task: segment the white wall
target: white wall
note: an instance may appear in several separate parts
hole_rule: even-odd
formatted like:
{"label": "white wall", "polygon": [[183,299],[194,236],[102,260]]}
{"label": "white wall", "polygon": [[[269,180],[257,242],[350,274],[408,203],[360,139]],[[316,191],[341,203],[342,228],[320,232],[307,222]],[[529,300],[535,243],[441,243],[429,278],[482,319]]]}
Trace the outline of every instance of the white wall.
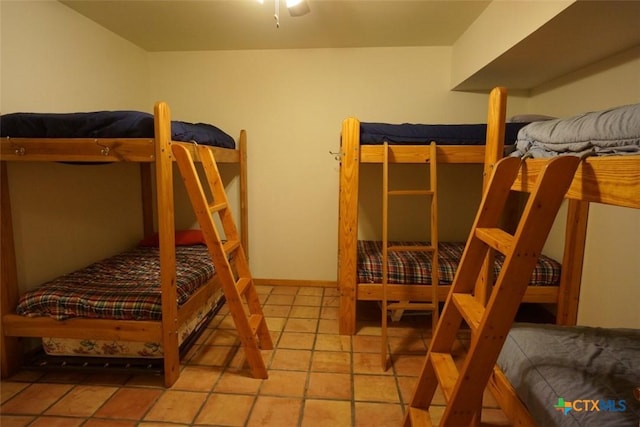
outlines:
{"label": "white wall", "polygon": [[[145,52],[89,21],[57,2],[19,2],[2,0],[1,5],[1,75],[0,108],[3,113],[22,111],[62,112],[107,109],[148,109],[148,83],[147,56]],[[81,166],[50,163],[20,164],[14,162],[8,165],[9,179],[18,266],[18,279],[22,288],[30,288],[44,281],[131,246],[141,236],[141,211],[138,167],[132,164]]]}
{"label": "white wall", "polygon": [[[578,318],[579,324],[618,327],[640,327],[640,311],[637,306],[640,299],[640,259],[638,255],[638,243],[640,239],[640,211],[591,203]],[[567,117],[584,112],[640,102],[640,46],[616,55],[533,90],[528,104],[531,112]],[[566,212],[562,211],[547,244],[546,251],[558,259],[562,259],[562,245]]]}

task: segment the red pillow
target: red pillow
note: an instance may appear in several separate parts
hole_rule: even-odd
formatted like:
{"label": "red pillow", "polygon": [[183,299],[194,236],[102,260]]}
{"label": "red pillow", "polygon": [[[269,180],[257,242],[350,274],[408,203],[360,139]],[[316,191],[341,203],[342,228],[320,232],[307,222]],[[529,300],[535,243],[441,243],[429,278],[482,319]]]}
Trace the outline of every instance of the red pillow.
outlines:
{"label": "red pillow", "polygon": [[[186,246],[198,244],[202,244],[205,245],[206,243],[204,236],[201,230],[197,229],[191,230],[180,230],[175,232],[175,242],[176,246]],[[154,233],[153,235],[146,237],[139,242],[139,246],[155,247],[159,246],[159,233]]]}

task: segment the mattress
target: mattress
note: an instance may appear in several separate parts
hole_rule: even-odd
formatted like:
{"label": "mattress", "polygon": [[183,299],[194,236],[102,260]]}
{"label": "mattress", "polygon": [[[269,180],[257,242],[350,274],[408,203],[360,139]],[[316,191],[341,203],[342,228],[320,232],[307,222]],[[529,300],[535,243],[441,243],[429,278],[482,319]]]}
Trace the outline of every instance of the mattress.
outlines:
{"label": "mattress", "polygon": [[633,397],[633,388],[640,386],[640,329],[611,329],[587,327],[572,327],[549,325],[515,324],[509,334],[497,362],[538,425],[551,426],[638,427],[640,420],[640,403]]}
{"label": "mattress", "polygon": [[[449,124],[445,125],[435,124],[414,124],[410,123],[396,124],[360,122],[360,145],[378,145],[387,142],[391,144],[413,145],[430,144],[432,141],[440,145],[485,145],[487,124]],[[514,145],[519,130],[528,123],[505,123],[505,145]]]}
{"label": "mattress", "polygon": [[[15,138],[154,138],[154,115],[137,111],[98,111],[96,112],[68,113],[13,113],[0,116],[0,136]],[[235,142],[232,137],[217,127],[210,124],[172,121],[171,126],[172,139],[176,141],[190,142],[227,148],[235,148]]]}
{"label": "mattress", "polygon": [[[388,269],[388,284],[431,284],[431,254],[426,252],[395,251],[388,253],[389,264]],[[358,245],[358,260],[357,264],[358,278],[358,283],[382,283],[382,241],[359,240]],[[452,284],[457,269],[465,247],[465,242],[439,242],[438,247],[438,262],[439,284],[444,285]],[[547,256],[541,255],[531,276],[530,285],[535,286],[555,286],[560,282],[561,264]],[[497,253],[495,257],[494,274],[498,274],[504,261],[504,255]],[[398,241],[389,243],[395,245],[426,245],[426,242],[406,242]]]}
{"label": "mattress", "polygon": [[[73,317],[118,319],[123,320],[160,320],[162,315],[161,302],[159,248],[154,246],[139,246],[131,250],[92,264],[84,268],[55,279],[21,296],[16,310],[17,314],[28,316],[47,316],[60,320]],[[206,246],[199,245],[176,246],[176,286],[179,305],[187,301],[191,295],[214,275],[214,268]]]}

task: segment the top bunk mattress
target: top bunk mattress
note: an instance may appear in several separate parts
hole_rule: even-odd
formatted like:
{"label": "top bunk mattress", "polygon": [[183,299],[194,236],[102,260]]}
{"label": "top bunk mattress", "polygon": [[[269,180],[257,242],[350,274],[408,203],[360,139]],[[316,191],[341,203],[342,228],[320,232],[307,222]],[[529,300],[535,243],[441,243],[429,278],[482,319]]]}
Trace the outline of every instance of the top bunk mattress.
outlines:
{"label": "top bunk mattress", "polygon": [[610,155],[617,155],[640,154],[640,104],[634,104],[614,108],[581,114],[567,119],[557,119],[531,123],[521,129],[518,134],[516,144],[516,151],[511,155],[522,157],[545,158],[569,154],[582,156],[591,155],[603,156]]}
{"label": "top bunk mattress", "polygon": [[[409,123],[399,124],[376,123],[370,122],[360,122],[360,145],[380,145],[386,142],[393,145],[427,145],[433,142],[439,145],[485,145],[487,124],[413,124]],[[514,145],[519,130],[528,123],[515,123],[506,123],[505,130],[505,145]]]}
{"label": "top bunk mattress", "polygon": [[633,390],[640,385],[640,329],[614,329],[577,326],[573,327],[536,324],[515,324],[509,333],[499,357],[497,363],[512,384],[519,398],[524,402],[537,425],[544,426],[595,426],[638,427],[640,419],[640,403],[634,398]]}
{"label": "top bunk mattress", "polygon": [[[0,136],[14,138],[154,138],[154,116],[148,113],[136,111],[98,111],[96,112],[61,113],[13,113],[0,116]],[[235,142],[232,137],[217,127],[210,124],[172,121],[171,126],[172,139],[176,141],[189,142],[231,149],[235,148]]]}

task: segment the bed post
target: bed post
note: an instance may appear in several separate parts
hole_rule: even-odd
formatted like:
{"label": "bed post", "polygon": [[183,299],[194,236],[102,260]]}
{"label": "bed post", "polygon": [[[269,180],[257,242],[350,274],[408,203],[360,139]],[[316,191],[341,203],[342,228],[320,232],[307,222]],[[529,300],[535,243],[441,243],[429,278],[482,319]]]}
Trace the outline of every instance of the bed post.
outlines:
{"label": "bed post", "polygon": [[166,387],[170,387],[178,378],[180,369],[178,335],[176,275],[174,203],[173,191],[170,110],[165,102],[157,102],[154,108],[155,122],[155,139],[157,206],[160,260],[161,301],[162,305],[162,340],[164,352],[164,382]]}
{"label": "bed post", "polygon": [[360,142],[360,122],[354,118],[348,118],[343,121],[341,135],[341,159],[339,191],[339,218],[338,241],[338,284],[340,295],[340,317],[339,333],[345,335],[354,335],[356,326],[357,254],[358,219],[359,164]]}
{"label": "bed post", "polygon": [[[17,272],[9,189],[8,183],[7,162],[0,162],[1,200],[0,226],[1,244],[0,260],[1,264],[0,303],[0,317],[14,312],[18,302],[18,293]],[[4,335],[3,322],[0,321],[0,351],[1,355],[0,372],[3,379],[16,372],[22,364],[23,352],[21,341],[18,337],[8,337]]]}
{"label": "bed post", "polygon": [[243,128],[240,133],[239,144],[239,162],[240,174],[239,178],[240,194],[240,234],[242,245],[248,259],[249,257],[249,243],[248,208],[248,189],[247,166],[247,141],[246,132]]}
{"label": "bed post", "polygon": [[[487,131],[486,135],[485,156],[483,175],[483,192],[484,194],[495,165],[504,155],[504,141],[506,109],[507,89],[503,87],[495,87],[490,93],[488,103]],[[489,267],[493,265],[493,252],[489,251],[480,274],[476,282],[475,293],[476,299],[485,306],[490,294],[493,278],[493,269]]]}
{"label": "bed post", "polygon": [[578,307],[587,230],[589,206],[589,202],[572,199],[568,199],[568,205],[563,260],[557,307],[556,324],[574,326],[577,322]]}
{"label": "bed post", "polygon": [[153,195],[152,174],[151,163],[140,163],[141,189],[142,211],[143,237],[149,236],[154,233],[153,204]]}

